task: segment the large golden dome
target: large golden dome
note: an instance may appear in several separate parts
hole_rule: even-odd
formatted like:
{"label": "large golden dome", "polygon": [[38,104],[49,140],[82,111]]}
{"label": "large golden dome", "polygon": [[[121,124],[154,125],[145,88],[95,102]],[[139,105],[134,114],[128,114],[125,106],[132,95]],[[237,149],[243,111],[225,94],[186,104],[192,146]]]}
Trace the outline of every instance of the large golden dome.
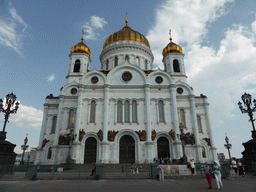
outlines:
{"label": "large golden dome", "polygon": [[126,25],[126,26],[121,29],[121,30],[114,33],[108,37],[105,41],[104,46],[103,44],[103,49],[108,45],[114,42],[125,40],[130,40],[139,42],[144,44],[148,47],[150,48],[150,45],[148,41],[145,37],[145,36],[136,31],[132,30],[128,25],[128,20],[125,21]]}
{"label": "large golden dome", "polygon": [[162,54],[163,56],[167,54],[168,53],[183,53],[182,48],[178,45],[172,42],[172,38],[170,38],[170,42],[171,41],[163,50]]}
{"label": "large golden dome", "polygon": [[72,47],[70,52],[73,53],[87,53],[90,57],[91,55],[91,51],[83,41],[85,39],[81,38],[81,42],[80,42],[74,46]]}

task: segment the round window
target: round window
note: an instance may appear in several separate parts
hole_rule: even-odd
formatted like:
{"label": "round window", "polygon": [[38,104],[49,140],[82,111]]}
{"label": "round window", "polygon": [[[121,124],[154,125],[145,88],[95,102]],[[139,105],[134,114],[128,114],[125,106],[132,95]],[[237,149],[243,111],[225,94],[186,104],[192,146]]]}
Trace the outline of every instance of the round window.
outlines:
{"label": "round window", "polygon": [[122,74],[122,79],[125,81],[130,81],[132,78],[132,74],[130,72],[126,72]]}
{"label": "round window", "polygon": [[177,93],[182,94],[183,93],[183,89],[180,87],[178,88],[177,89]]}
{"label": "round window", "polygon": [[94,84],[96,84],[98,81],[99,80],[98,77],[95,76],[91,78],[91,82]]}
{"label": "round window", "polygon": [[156,82],[160,84],[161,83],[163,82],[163,78],[159,76],[157,76],[155,80]]}
{"label": "round window", "polygon": [[73,95],[77,93],[77,89],[76,88],[72,88],[71,90],[71,94],[73,94]]}

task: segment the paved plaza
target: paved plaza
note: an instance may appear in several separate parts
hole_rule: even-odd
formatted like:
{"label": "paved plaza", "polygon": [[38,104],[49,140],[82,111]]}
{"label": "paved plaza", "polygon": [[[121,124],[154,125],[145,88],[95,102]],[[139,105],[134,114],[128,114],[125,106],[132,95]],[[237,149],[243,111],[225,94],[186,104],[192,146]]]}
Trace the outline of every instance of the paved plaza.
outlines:
{"label": "paved plaza", "polygon": [[222,179],[224,188],[220,190],[217,190],[216,183],[213,179],[213,188],[210,190],[208,188],[208,184],[206,179],[200,178],[196,178],[189,178],[183,179],[179,178],[175,179],[166,179],[163,181],[159,181],[152,179],[114,179],[92,180],[43,180],[31,181],[27,180],[19,181],[12,181],[10,180],[0,181],[0,191],[3,192],[42,192],[47,191],[63,192],[67,191],[76,192],[85,191],[89,192],[100,191],[142,191],[153,192],[172,191],[177,192],[204,191],[218,191],[241,192],[256,192],[256,177],[251,177],[237,178],[233,177],[228,179]]}

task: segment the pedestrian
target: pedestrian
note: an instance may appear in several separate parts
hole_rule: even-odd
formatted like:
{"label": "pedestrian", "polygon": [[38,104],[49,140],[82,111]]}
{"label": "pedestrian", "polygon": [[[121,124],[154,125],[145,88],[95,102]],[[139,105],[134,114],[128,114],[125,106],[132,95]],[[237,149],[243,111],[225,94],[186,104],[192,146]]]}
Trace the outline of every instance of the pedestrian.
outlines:
{"label": "pedestrian", "polygon": [[195,171],[194,173],[195,169],[195,165],[194,162],[195,164],[194,159],[190,159],[190,167],[192,174],[192,176],[195,176]]}
{"label": "pedestrian", "polygon": [[92,167],[92,172],[90,176],[93,176],[94,175],[96,171],[95,162],[93,162]]}
{"label": "pedestrian", "polygon": [[39,164],[38,166],[37,164],[37,172],[39,172],[40,168]]}
{"label": "pedestrian", "polygon": [[135,169],[136,174],[139,174],[139,166],[137,165],[136,164]]}
{"label": "pedestrian", "polygon": [[241,162],[239,159],[237,164],[238,166],[239,176],[245,177],[244,176],[244,174],[242,162]]}
{"label": "pedestrian", "polygon": [[135,171],[134,168],[135,170],[134,163],[131,163],[131,167],[130,172],[131,174],[135,174]]}
{"label": "pedestrian", "polygon": [[217,163],[219,162],[215,160],[214,163],[213,167],[214,173],[214,174],[216,181],[218,189],[223,188],[223,185],[221,179],[221,167],[219,163]]}
{"label": "pedestrian", "polygon": [[236,158],[233,158],[232,162],[231,160],[232,170],[233,168],[237,177],[237,168],[238,170],[237,165]]}
{"label": "pedestrian", "polygon": [[209,165],[208,164],[206,161],[204,169],[204,173],[208,182],[209,186],[209,190],[210,189],[212,188],[212,184],[211,180],[212,176],[212,167]]}
{"label": "pedestrian", "polygon": [[54,165],[53,167],[52,165],[51,170],[52,175],[54,175]]}
{"label": "pedestrian", "polygon": [[159,172],[159,179],[160,181],[164,181],[164,165],[163,167],[161,160],[160,163],[157,167],[157,168]]}

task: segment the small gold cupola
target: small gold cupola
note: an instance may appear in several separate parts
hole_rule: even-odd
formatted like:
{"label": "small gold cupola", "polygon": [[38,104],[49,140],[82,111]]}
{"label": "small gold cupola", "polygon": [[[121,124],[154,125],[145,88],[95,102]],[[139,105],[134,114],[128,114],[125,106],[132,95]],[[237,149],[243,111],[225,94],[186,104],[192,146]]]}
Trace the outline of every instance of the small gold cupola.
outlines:
{"label": "small gold cupola", "polygon": [[[83,42],[84,39],[82,35],[81,41],[82,42],[80,42],[71,48],[70,54],[71,53],[87,53],[90,57],[91,55],[91,51],[87,45]],[[84,34],[84,30],[82,30],[83,32],[83,36]]]}
{"label": "small gold cupola", "polygon": [[[170,36],[170,42],[163,50],[162,54],[163,56],[167,54],[168,53],[183,53],[182,48],[178,45],[172,42],[172,38]],[[170,33],[171,35],[171,32]]]}

